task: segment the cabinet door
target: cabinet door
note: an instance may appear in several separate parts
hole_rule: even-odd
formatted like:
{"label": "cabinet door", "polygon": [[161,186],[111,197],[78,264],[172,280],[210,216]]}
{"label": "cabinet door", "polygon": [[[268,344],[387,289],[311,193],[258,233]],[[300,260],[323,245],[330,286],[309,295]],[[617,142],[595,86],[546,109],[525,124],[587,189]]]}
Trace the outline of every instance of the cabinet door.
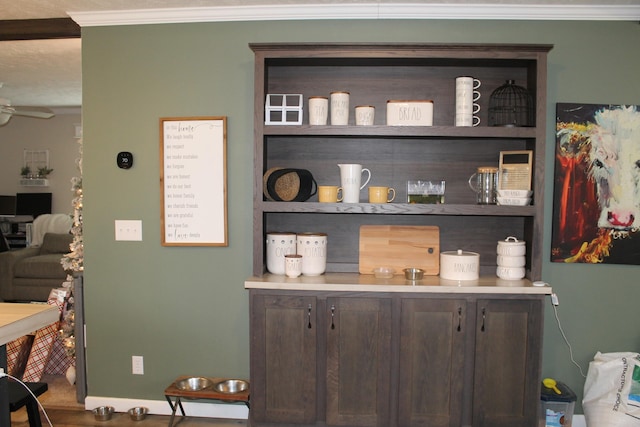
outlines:
{"label": "cabinet door", "polygon": [[398,418],[400,426],[460,427],[462,418],[462,400],[464,373],[465,337],[469,335],[466,330],[466,301],[454,299],[403,299],[401,304],[400,377]]}
{"label": "cabinet door", "polygon": [[327,299],[327,406],[326,421],[327,425],[348,426],[389,426],[391,347],[391,298],[383,298],[341,297]]}
{"label": "cabinet door", "polygon": [[316,420],[316,347],[317,333],[315,297],[257,295],[252,297],[251,323],[251,418],[253,422],[312,424]]}
{"label": "cabinet door", "polygon": [[537,425],[538,406],[540,395],[542,323],[542,299],[530,300],[479,300],[477,305],[476,356],[475,361],[473,425],[490,427],[517,426],[527,427]]}

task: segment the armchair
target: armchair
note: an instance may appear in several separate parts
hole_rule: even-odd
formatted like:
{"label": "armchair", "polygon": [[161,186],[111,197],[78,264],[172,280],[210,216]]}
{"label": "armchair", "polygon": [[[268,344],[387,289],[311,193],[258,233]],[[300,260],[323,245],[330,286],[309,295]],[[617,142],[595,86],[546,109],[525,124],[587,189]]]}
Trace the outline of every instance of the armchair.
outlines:
{"label": "armchair", "polygon": [[47,301],[51,289],[59,287],[64,281],[67,274],[60,263],[64,254],[70,251],[69,247],[73,237],[70,233],[46,233],[40,246],[4,252],[0,253],[0,300],[11,301]]}

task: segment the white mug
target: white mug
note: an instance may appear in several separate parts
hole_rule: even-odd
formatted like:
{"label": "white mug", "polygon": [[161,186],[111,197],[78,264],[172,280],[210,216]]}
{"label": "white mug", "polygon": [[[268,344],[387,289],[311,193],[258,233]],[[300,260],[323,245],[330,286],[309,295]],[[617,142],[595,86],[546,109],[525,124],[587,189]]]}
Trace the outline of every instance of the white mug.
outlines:
{"label": "white mug", "polygon": [[331,106],[330,107],[331,125],[347,125],[349,117],[349,92],[331,92],[330,97]]}
{"label": "white mug", "polygon": [[[359,203],[360,199],[360,190],[364,188],[369,182],[371,178],[371,173],[369,169],[363,168],[361,164],[337,164],[340,169],[341,185],[343,192],[343,203]],[[362,174],[366,172],[368,174],[364,184],[361,184],[362,178]]]}
{"label": "white mug", "polygon": [[480,117],[472,114],[456,114],[455,122],[455,126],[462,127],[477,127],[480,123]]}
{"label": "white mug", "polygon": [[477,90],[481,85],[481,81],[472,77],[463,76],[456,78],[456,105],[455,126],[477,126],[480,124],[480,120],[478,116],[476,116],[480,110],[480,106],[477,102],[481,96],[480,92]]}
{"label": "white mug", "polygon": [[327,97],[317,96],[313,96],[308,99],[309,109],[309,125],[327,125],[329,102]]}

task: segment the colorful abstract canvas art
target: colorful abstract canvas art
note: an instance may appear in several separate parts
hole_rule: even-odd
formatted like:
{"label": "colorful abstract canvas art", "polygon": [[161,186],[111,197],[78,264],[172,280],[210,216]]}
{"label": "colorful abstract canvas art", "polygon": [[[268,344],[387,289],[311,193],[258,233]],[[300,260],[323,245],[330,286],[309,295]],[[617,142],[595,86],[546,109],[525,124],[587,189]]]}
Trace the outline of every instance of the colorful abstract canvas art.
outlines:
{"label": "colorful abstract canvas art", "polygon": [[557,103],[553,228],[551,258],[552,262],[580,263],[640,264],[640,170],[640,106]]}

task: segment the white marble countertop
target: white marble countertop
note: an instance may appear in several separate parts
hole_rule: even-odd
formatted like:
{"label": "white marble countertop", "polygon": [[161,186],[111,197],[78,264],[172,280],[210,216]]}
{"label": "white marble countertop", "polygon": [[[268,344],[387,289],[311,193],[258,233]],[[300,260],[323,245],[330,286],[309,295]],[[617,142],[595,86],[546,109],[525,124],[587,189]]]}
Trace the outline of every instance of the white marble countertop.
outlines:
{"label": "white marble countertop", "polygon": [[458,281],[443,279],[438,276],[424,276],[424,279],[413,282],[406,280],[403,275],[396,275],[389,279],[379,279],[372,275],[366,275],[355,273],[327,273],[319,276],[300,276],[296,278],[289,278],[283,275],[265,274],[261,276],[248,278],[245,282],[245,289],[298,290],[324,291],[375,292],[447,293],[504,294],[514,294],[547,295],[552,293],[552,288],[547,284],[535,287],[529,279],[513,280],[506,280],[488,276],[471,281]]}

